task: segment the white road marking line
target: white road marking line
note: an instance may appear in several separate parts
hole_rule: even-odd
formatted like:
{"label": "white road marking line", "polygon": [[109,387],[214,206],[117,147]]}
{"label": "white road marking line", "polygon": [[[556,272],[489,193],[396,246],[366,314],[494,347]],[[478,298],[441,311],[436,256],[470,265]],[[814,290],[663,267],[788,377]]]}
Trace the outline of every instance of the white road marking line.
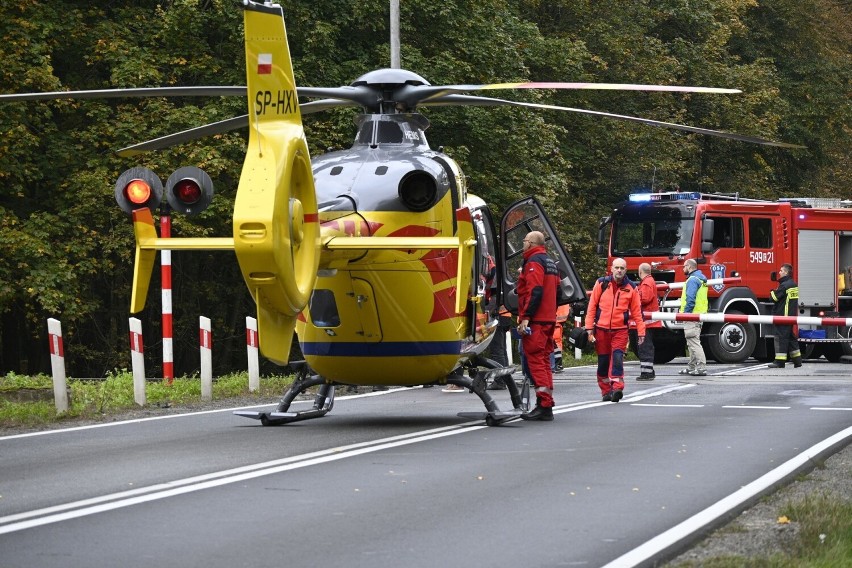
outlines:
{"label": "white road marking line", "polygon": [[489,427],[479,421],[439,428],[422,432],[406,434],[369,442],[364,442],[261,463],[244,466],[143,488],[136,489],[8,516],[0,518],[0,535],[144,503],[264,476],[361,455],[369,453]]}
{"label": "white road marking line", "polygon": [[634,403],[630,403],[631,406],[649,407],[668,408],[702,408],[706,405],[700,404],[652,404]]}
{"label": "white road marking line", "polygon": [[847,411],[852,411],[852,407],[811,407],[810,410],[819,410],[830,411],[834,410]]}
{"label": "white road marking line", "polygon": [[723,405],[722,408],[737,409],[754,409],[777,410],[787,410],[791,408],[790,406],[770,406],[748,405]]}
{"label": "white road marking line", "polygon": [[840,444],[847,438],[852,436],[852,426],[816,444],[783,464],[702,511],[607,564],[602,568],[627,568],[637,566],[657,557],[664,551],[716,520],[765,491],[779,484],[827,451]]}
{"label": "white road marking line", "polygon": [[[488,427],[481,420],[471,422],[350,445],[231,469],[121,492],[11,515],[0,517],[0,535],[125,507],[286,471],[360,455],[367,453],[476,430]],[[687,384],[642,391],[631,396],[637,401],[697,385]],[[608,402],[573,403],[554,410],[554,414],[613,404]],[[155,417],[123,422],[130,423],[167,417]]]}

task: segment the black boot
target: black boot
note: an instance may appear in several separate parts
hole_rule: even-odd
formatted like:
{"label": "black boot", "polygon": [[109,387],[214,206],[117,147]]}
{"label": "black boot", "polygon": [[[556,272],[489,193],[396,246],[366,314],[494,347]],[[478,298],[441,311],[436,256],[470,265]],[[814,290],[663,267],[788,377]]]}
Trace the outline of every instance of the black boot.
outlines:
{"label": "black boot", "polygon": [[794,356],[796,357],[792,357],[792,360],[795,368],[798,368],[802,366],[803,362],[802,357],[800,356]]}
{"label": "black boot", "polygon": [[768,367],[771,368],[784,368],[785,366],[785,361],[776,359],[774,362],[770,363]]}
{"label": "black boot", "polygon": [[554,418],[551,407],[543,407],[537,405],[533,410],[528,413],[521,414],[521,418],[525,420],[536,421],[553,421]]}
{"label": "black boot", "polygon": [[485,388],[488,390],[503,390],[507,389],[507,385],[504,381],[503,377],[498,377],[493,379],[491,383]]}

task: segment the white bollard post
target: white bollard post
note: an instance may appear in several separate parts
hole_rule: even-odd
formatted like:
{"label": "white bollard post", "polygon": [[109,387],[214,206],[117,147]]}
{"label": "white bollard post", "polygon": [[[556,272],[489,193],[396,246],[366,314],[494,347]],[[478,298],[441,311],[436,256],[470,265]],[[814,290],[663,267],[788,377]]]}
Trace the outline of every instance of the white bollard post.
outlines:
{"label": "white bollard post", "polygon": [[[575,359],[581,359],[582,357],[582,350],[578,348],[575,348],[574,351]],[[579,317],[575,317],[575,326],[579,327],[582,326],[581,318]]]}
{"label": "white bollard post", "polygon": [[61,323],[57,320],[53,318],[48,318],[48,328],[50,348],[53,383],[55,406],[58,413],[65,413],[68,409],[68,402],[66,382],[66,375],[64,359],[64,353]]}
{"label": "white bollard post", "polygon": [[144,355],[141,321],[136,318],[129,318],[131,358],[133,376],[134,392],[134,399],[137,404],[144,407],[146,403],[146,385]]}
{"label": "white bollard post", "polygon": [[211,320],[203,316],[199,316],[199,323],[200,359],[201,371],[201,398],[205,401],[212,401],[212,343]]}
{"label": "white bollard post", "polygon": [[257,320],[252,317],[246,317],[246,338],[248,362],[249,388],[250,393],[259,391],[259,368],[258,341]]}

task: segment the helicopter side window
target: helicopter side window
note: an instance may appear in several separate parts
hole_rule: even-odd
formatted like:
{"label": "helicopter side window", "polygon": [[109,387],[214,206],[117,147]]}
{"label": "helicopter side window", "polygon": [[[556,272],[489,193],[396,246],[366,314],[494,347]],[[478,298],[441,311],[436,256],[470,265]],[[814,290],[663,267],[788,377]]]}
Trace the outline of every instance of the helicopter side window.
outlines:
{"label": "helicopter side window", "polygon": [[403,133],[399,124],[395,122],[382,121],[377,123],[378,124],[377,143],[403,143]]}
{"label": "helicopter side window", "polygon": [[490,236],[495,234],[494,229],[487,216],[477,212],[474,216],[474,222],[477,239],[476,251],[478,266],[478,279],[476,294],[484,296],[486,303],[490,302],[496,287],[496,266],[495,262],[496,254],[495,246]]}
{"label": "helicopter side window", "polygon": [[310,316],[314,326],[320,328],[338,327],[340,324],[340,318],[334,295],[331,290],[323,289],[315,289],[312,293],[309,305]]}

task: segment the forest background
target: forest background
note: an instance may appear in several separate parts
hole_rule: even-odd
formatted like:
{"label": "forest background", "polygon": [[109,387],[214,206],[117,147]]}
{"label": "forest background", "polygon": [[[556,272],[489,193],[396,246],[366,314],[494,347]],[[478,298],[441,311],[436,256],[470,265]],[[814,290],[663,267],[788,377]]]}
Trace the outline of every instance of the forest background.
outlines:
{"label": "forest background", "polygon": [[[401,0],[401,63],[433,84],[474,84],[533,80],[676,84],[740,88],[739,95],[696,95],[599,91],[500,92],[497,96],[615,113],[759,136],[806,146],[802,151],[759,146],[577,114],[515,108],[452,107],[423,110],[431,121],[428,139],[462,164],[472,192],[484,198],[497,212],[522,195],[535,195],[544,203],[583,276],[590,282],[606,268],[594,252],[599,220],[631,192],[642,189],[735,192],[750,199],[807,196],[850,198],[850,79],[852,75],[852,3],[845,0]],[[113,151],[140,141],[246,113],[244,98],[204,98],[0,103],[0,374],[50,372],[46,318],[62,320],[69,376],[95,378],[129,366],[128,313],[134,247],[131,223],[114,202],[114,183],[122,171],[141,164],[165,177],[183,165],[198,165],[212,176],[217,192],[210,208],[196,218],[173,216],[173,236],[230,236],[231,212],[248,133],[234,132],[129,159],[118,158]],[[0,0],[0,93],[158,86],[245,84],[241,10],[236,0],[112,0]],[[344,86],[368,71],[390,65],[388,0],[283,0],[297,83],[306,86]],[[175,371],[180,376],[198,371],[198,315],[212,319],[215,346],[214,375],[245,368],[245,317],[255,311],[231,252],[174,254]],[[356,110],[346,109],[304,117],[312,154],[351,145]],[[161,376],[159,275],[156,271],[143,321],[149,375]]]}

